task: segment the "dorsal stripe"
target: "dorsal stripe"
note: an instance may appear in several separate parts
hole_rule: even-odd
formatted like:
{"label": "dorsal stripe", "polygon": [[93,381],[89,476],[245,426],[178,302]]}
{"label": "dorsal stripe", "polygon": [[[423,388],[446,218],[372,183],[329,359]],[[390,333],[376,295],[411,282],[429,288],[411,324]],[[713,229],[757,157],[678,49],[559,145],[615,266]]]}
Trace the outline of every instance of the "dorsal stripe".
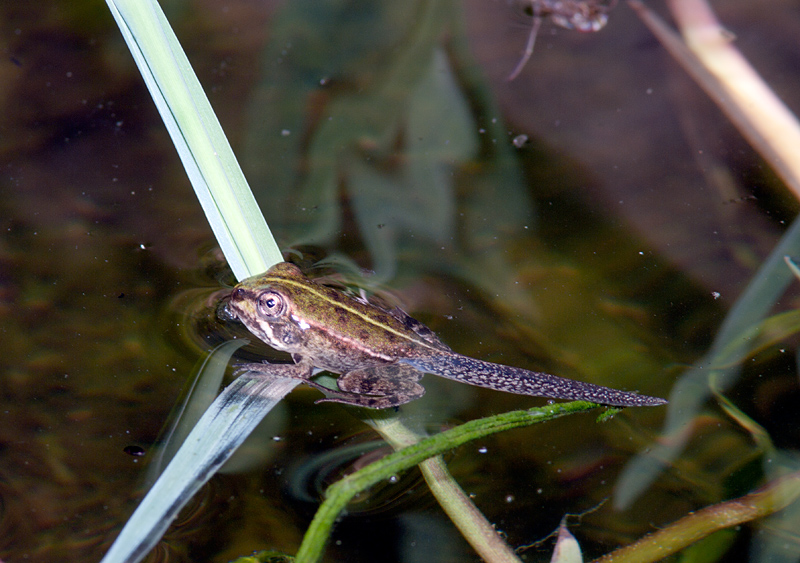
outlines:
{"label": "dorsal stripe", "polygon": [[[435,351],[441,352],[424,340],[420,338],[413,338],[407,334],[399,331],[374,319],[351,307],[345,302],[336,302],[336,305],[355,315],[364,321],[389,332],[399,337],[410,341]],[[328,297],[314,286],[313,282],[304,283],[294,280],[278,277],[267,277],[266,280],[272,282],[290,285],[309,292],[330,303],[331,301]]]}

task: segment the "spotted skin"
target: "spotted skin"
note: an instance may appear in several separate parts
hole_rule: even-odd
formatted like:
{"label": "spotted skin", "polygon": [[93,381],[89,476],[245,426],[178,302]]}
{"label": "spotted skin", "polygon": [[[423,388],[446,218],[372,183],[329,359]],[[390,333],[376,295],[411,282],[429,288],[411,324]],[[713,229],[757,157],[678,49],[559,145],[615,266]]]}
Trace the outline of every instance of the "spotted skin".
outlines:
{"label": "spotted skin", "polygon": [[533,372],[519,368],[492,363],[453,353],[445,358],[423,358],[400,360],[423,372],[477,386],[518,394],[573,400],[584,400],[611,406],[655,406],[665,404],[666,400],[564,378],[540,372]]}
{"label": "spotted skin", "polygon": [[[575,400],[585,400],[611,406],[655,406],[665,404],[665,400],[466,357],[454,352],[437,338],[431,330],[398,309],[386,310],[309,280],[296,266],[281,262],[262,275],[246,279],[234,288],[228,306],[229,311],[260,339],[273,347],[290,353],[295,364],[243,364],[239,369],[257,372],[266,377],[289,377],[299,379],[323,391],[327,396],[319,402],[335,402],[377,409],[395,407],[423,396],[426,389],[417,382],[427,373],[473,385],[516,394]],[[332,390],[313,381],[312,377],[321,370],[341,374],[337,381],[338,390]]]}

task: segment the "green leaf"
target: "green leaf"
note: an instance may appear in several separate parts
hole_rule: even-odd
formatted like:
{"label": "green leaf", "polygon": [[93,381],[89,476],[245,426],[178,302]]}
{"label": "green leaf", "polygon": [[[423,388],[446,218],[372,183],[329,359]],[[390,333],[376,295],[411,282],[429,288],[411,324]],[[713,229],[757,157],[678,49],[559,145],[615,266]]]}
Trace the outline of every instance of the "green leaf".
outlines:
{"label": "green leaf", "polygon": [[108,5],[125,39],[177,150],[223,253],[238,280],[266,271],[270,265],[282,261],[281,254],[267,226],[210,104],[183,51],[158,4],[152,0],[107,0]]}

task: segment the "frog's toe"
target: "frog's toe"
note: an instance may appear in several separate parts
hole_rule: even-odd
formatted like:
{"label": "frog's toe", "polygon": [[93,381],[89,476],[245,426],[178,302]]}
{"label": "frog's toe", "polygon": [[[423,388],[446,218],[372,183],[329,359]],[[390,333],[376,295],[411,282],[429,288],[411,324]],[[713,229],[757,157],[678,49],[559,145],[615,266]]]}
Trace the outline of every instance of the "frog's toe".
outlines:
{"label": "frog's toe", "polygon": [[275,364],[264,361],[261,363],[240,363],[234,364],[234,376],[240,376],[246,373],[256,374],[261,377],[268,378],[275,378],[280,377],[303,380],[307,380],[307,372],[301,368],[296,364]]}
{"label": "frog's toe", "polygon": [[374,409],[383,409],[396,407],[409,401],[396,396],[353,395],[349,396],[337,395],[333,396],[328,396],[324,398],[316,400],[314,404],[325,403],[337,403]]}
{"label": "frog's toe", "polygon": [[256,363],[237,362],[237,363],[232,364],[233,370],[233,376],[238,377],[242,375],[247,372],[256,372],[260,373],[262,370],[258,369],[264,364]]}

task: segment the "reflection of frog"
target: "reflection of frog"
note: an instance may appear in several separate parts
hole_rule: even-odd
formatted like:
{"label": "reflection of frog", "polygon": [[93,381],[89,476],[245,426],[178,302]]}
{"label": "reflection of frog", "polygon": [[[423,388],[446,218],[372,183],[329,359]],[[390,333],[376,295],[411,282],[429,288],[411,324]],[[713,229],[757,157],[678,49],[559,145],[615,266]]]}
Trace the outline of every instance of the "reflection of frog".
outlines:
{"label": "reflection of frog", "polygon": [[[512,393],[566,399],[580,399],[613,406],[651,406],[665,404],[665,400],[474,359],[457,354],[439,340],[431,330],[398,309],[388,311],[309,280],[291,263],[279,263],[262,275],[248,278],[235,287],[231,295],[229,309],[256,336],[274,348],[291,353],[296,364],[245,364],[242,368],[267,375],[298,378],[324,391],[328,397],[323,400],[374,408],[385,408],[399,405],[421,397],[426,391],[418,382],[425,372],[465,383]],[[340,391],[331,390],[314,383],[310,378],[321,369],[341,374],[337,381]]]}

